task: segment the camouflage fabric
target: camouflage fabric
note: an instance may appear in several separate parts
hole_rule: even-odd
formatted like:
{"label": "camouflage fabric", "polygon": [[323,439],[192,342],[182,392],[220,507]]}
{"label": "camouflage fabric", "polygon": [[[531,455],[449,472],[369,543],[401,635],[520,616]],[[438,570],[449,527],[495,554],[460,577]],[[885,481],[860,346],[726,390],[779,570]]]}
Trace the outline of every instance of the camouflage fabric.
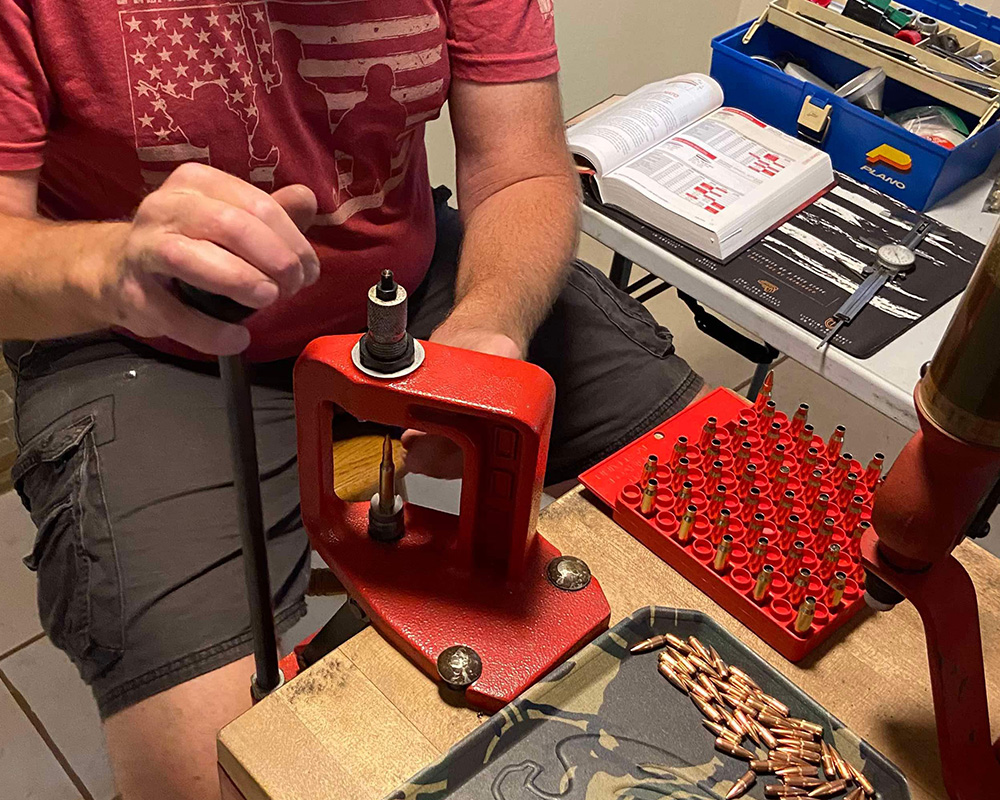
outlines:
{"label": "camouflage fabric", "polygon": [[[715,751],[714,738],[701,724],[702,715],[686,697],[658,674],[656,651],[632,656],[628,647],[655,634],[693,635],[716,648],[723,659],[746,670],[765,691],[788,704],[793,714],[825,725],[829,741],[873,782],[880,800],[906,800],[911,797],[904,778],[898,769],[745,646],[700,612],[647,606],[619,623],[514,701],[389,796],[388,800],[650,800],[663,797],[705,800],[723,798],[747,768],[746,763]],[[778,779],[765,775],[745,797],[764,798],[764,784]]]}

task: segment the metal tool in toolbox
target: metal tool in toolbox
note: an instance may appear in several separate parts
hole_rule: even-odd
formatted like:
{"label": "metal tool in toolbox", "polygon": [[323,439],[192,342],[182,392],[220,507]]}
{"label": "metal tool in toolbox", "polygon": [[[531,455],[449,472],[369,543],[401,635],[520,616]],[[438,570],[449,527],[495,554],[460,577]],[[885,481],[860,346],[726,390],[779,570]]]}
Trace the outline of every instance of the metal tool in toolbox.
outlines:
{"label": "metal tool in toolbox", "polygon": [[[602,590],[584,562],[561,552],[535,532],[554,406],[554,384],[545,371],[528,363],[412,339],[406,330],[407,294],[387,270],[368,296],[368,333],[323,337],[306,346],[294,372],[302,516],[313,545],[376,627],[425,672],[453,689],[463,690],[469,703],[490,710],[498,709],[606,627],[611,612]],[[446,436],[460,445],[465,457],[460,515],[409,505],[398,496],[386,468],[380,474],[380,490],[369,503],[348,503],[335,496],[331,425],[335,407],[369,421]]]}
{"label": "metal tool in toolbox", "polygon": [[882,245],[876,252],[876,260],[865,279],[854,292],[835,313],[832,319],[834,323],[823,340],[817,346],[818,350],[829,343],[845,325],[850,325],[858,315],[889,281],[899,278],[912,271],[916,265],[916,249],[933,229],[935,223],[925,219],[916,224],[901,242]]}
{"label": "metal tool in toolbox", "polygon": [[952,800],[984,800],[996,798],[1000,784],[1000,742],[992,739],[985,681],[982,642],[975,587],[967,571],[951,553],[964,539],[984,537],[989,531],[989,518],[1000,500],[1000,351],[995,345],[1000,322],[1000,292],[994,280],[1000,265],[1000,228],[993,235],[935,355],[922,372],[913,394],[921,428],[898,456],[876,498],[873,511],[874,527],[863,537],[861,555],[869,576],[868,594],[877,610],[888,610],[906,599],[915,606],[924,624],[943,776]]}

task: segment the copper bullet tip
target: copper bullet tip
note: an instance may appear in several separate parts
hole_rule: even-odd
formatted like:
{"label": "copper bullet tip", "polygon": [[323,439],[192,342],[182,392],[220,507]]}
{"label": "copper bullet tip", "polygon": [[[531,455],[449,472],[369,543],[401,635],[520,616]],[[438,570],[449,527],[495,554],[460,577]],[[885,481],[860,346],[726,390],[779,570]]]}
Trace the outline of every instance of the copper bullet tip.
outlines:
{"label": "copper bullet tip", "polygon": [[734,785],[726,795],[726,800],[733,800],[744,795],[756,781],[756,773],[752,770],[748,770]]}
{"label": "copper bullet tip", "polygon": [[637,643],[630,648],[630,653],[645,653],[663,647],[667,642],[666,636],[658,635],[646,639]]}
{"label": "copper bullet tip", "polygon": [[387,432],[383,440],[381,461],[379,469],[379,512],[387,516],[392,514],[395,506],[395,466],[393,456],[392,441],[390,436]]}

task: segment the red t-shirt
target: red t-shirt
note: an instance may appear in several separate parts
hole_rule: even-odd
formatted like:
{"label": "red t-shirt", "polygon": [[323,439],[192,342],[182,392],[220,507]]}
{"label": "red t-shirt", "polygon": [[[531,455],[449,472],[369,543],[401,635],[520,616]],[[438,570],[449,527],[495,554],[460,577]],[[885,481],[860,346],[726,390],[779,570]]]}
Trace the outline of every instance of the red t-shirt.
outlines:
{"label": "red t-shirt", "polygon": [[252,359],[267,360],[296,355],[307,342],[320,334],[363,330],[366,292],[382,268],[392,268],[402,284],[412,291],[425,274],[435,243],[434,221],[423,139],[425,122],[438,116],[453,77],[481,82],[511,82],[541,78],[558,71],[550,0],[279,0],[234,2],[185,0],[0,0],[0,172],[41,168],[40,211],[63,221],[122,219],[181,162],[200,160],[268,190],[298,182],[313,188],[319,200],[319,221],[309,234],[322,262],[322,278],[313,286],[251,318]]}

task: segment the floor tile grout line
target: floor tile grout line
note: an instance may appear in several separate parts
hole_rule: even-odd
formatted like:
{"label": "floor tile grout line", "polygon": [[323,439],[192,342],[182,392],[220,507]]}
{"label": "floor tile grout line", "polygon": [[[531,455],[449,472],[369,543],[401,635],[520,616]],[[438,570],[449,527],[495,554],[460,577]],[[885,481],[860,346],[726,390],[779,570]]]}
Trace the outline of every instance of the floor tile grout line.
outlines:
{"label": "floor tile grout line", "polygon": [[0,668],[0,682],[10,693],[18,706],[55,758],[84,800],[94,800],[93,796],[62,753],[38,717],[31,708],[28,702],[7,676]]}
{"label": "floor tile grout line", "polygon": [[8,651],[0,653],[0,661],[1,661],[15,654],[45,637],[45,632],[39,632],[39,633],[25,641],[17,645]]}

